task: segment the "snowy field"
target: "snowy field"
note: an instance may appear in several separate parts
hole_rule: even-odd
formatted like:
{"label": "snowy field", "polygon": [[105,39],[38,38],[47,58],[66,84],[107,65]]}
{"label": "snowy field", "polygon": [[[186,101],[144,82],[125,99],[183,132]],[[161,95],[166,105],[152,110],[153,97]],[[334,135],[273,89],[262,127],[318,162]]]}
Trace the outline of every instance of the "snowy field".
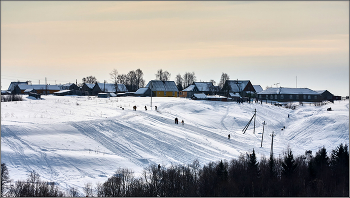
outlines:
{"label": "snowy field", "polygon": [[[324,145],[329,152],[341,143],[349,143],[349,100],[339,101],[322,106],[307,105],[299,106],[294,110],[267,104],[238,104],[234,102],[206,101],[197,101],[181,98],[153,98],[153,105],[158,106],[158,111],[151,110],[150,105],[151,98],[143,97],[100,98],[80,96],[43,96],[42,101],[27,97],[23,102],[1,102],[1,162],[7,164],[11,178],[15,181],[19,179],[26,179],[29,171],[34,170],[45,180],[58,182],[62,190],[72,187],[82,188],[85,183],[91,182],[94,186],[98,182],[102,183],[112,176],[117,168],[129,168],[133,170],[136,176],[141,175],[143,168],[153,164],[160,164],[167,167],[173,164],[182,164],[187,165],[197,159],[202,165],[212,161],[236,158],[242,153],[251,152],[254,147],[258,158],[264,156],[268,157],[271,149],[271,132],[275,131],[274,144],[274,156],[282,155],[289,145],[295,155],[305,154],[305,150],[312,150],[313,154]],[[254,108],[257,112],[255,135],[253,131],[253,121],[244,135],[242,130],[254,114]],[[263,126],[262,121],[266,122],[262,148],[260,147]],[[173,124],[176,116],[179,120],[179,125]],[[137,111],[132,110],[133,105],[137,105]],[[330,106],[334,111],[325,111]],[[284,125],[286,130],[280,130]],[[231,139],[226,138],[231,133]],[[180,124],[183,119],[185,124]],[[147,106],[147,112],[143,106]]]}

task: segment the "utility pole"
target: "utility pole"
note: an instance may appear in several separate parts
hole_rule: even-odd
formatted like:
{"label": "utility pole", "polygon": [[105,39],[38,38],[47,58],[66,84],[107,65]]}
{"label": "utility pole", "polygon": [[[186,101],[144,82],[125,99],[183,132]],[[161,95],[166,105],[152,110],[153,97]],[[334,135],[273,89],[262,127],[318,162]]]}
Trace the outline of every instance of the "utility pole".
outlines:
{"label": "utility pole", "polygon": [[261,147],[262,147],[263,139],[264,129],[264,125],[266,125],[266,124],[265,120],[262,124],[263,124],[263,130],[261,143]]}
{"label": "utility pole", "polygon": [[272,137],[271,148],[271,154],[269,155],[273,155],[273,139],[275,135],[273,131],[272,134],[269,135]]}
{"label": "utility pole", "polygon": [[255,133],[255,120],[256,114],[256,110],[255,108],[254,114],[250,120],[247,124],[242,131],[243,133],[244,134],[248,128],[250,124],[254,117],[254,135]]}
{"label": "utility pole", "polygon": [[256,114],[256,110],[255,108],[254,115],[254,129],[253,134],[255,134],[255,128]]}
{"label": "utility pole", "polygon": [[106,81],[104,79],[104,90],[103,90],[105,93],[105,85]]}
{"label": "utility pole", "polygon": [[296,77],[296,89],[297,87],[297,75]]}

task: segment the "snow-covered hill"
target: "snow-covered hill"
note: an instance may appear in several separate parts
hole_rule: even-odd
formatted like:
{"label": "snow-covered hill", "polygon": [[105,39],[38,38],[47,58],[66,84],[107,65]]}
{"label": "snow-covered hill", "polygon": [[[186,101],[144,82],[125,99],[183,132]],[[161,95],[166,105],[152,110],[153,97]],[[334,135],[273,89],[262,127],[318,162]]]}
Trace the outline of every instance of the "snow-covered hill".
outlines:
{"label": "snow-covered hill", "polygon": [[[160,164],[166,166],[173,164],[188,164],[197,159],[202,165],[211,161],[236,158],[242,153],[251,152],[254,147],[258,157],[270,155],[271,135],[273,130],[276,135],[274,139],[274,155],[282,155],[289,145],[295,155],[305,154],[305,150],[312,150],[314,154],[320,147],[324,146],[329,150],[333,149],[341,143],[349,143],[349,101],[337,101],[333,104],[323,106],[305,105],[293,110],[268,104],[238,104],[234,102],[197,101],[181,98],[153,98],[153,106],[158,106],[158,111],[150,108],[151,98],[125,97],[108,99],[91,97],[69,96],[43,96],[43,100],[33,100],[29,98],[19,102],[1,102],[1,162],[7,164],[11,178],[15,180],[27,178],[29,171],[34,170],[40,174],[43,180],[57,181],[64,190],[70,186],[83,187],[85,183],[101,183],[111,176],[117,168],[130,168],[139,176],[144,168],[151,164]],[[253,134],[253,121],[245,134],[241,131],[253,115],[254,108],[257,112],[256,121],[256,132]],[[260,147],[262,134],[263,120],[267,123],[265,129],[263,147]],[[173,124],[176,116],[179,120],[179,125]],[[132,110],[133,105],[137,105],[137,111]],[[334,111],[325,111],[330,106]],[[280,130],[284,125],[286,130]],[[231,139],[226,138],[231,133]],[[185,124],[180,124],[183,119]],[[144,105],[148,108],[146,112]]]}

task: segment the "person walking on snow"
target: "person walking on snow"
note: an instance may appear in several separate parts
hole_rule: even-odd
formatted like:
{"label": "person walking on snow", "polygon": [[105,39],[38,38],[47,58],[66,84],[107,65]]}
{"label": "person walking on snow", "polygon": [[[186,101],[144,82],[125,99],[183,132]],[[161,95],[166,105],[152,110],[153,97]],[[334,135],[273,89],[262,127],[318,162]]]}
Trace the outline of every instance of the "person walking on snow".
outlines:
{"label": "person walking on snow", "polygon": [[175,124],[178,124],[178,118],[176,116],[175,120]]}
{"label": "person walking on snow", "polygon": [[228,139],[230,139],[230,133],[228,136]]}
{"label": "person walking on snow", "polygon": [[184,120],[183,119],[181,123],[182,123],[183,126],[184,124]]}

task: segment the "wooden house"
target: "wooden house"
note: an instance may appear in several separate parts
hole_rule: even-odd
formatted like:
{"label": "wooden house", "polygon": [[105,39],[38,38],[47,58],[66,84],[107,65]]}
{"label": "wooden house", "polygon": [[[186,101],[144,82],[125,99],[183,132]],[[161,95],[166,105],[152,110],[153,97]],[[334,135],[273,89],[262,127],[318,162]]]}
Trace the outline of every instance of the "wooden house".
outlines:
{"label": "wooden house", "polygon": [[258,100],[269,100],[283,102],[290,102],[294,101],[305,102],[318,102],[322,101],[322,95],[317,92],[307,88],[289,88],[282,87],[278,88],[270,88],[265,90],[258,93]]}
{"label": "wooden house", "polygon": [[11,82],[9,86],[8,91],[12,93],[14,90],[16,85],[20,84],[24,84],[28,85],[29,84],[28,81],[24,82],[18,82],[20,81],[16,82]]}
{"label": "wooden house", "polygon": [[333,102],[334,100],[334,95],[327,90],[314,90],[321,95],[323,101],[327,101],[326,100]]}
{"label": "wooden house", "polygon": [[229,93],[239,93],[242,97],[246,96],[250,96],[251,94],[256,92],[250,80],[226,80],[224,85],[223,87],[223,91],[224,91],[226,96],[229,96]]}
{"label": "wooden house", "polygon": [[155,80],[151,80],[146,86],[146,88],[150,88],[152,92],[152,96],[157,97],[177,97],[178,95],[178,89],[174,81],[165,81]]}
{"label": "wooden house", "polygon": [[82,88],[81,87],[83,95],[90,96],[92,95],[92,89],[94,88],[95,84],[89,83],[83,83]]}
{"label": "wooden house", "polygon": [[122,93],[129,92],[124,84],[117,84],[118,86],[116,89],[116,85],[113,83],[95,83],[95,85],[92,90],[92,95],[97,95],[97,94],[102,92],[103,93]]}
{"label": "wooden house", "polygon": [[193,86],[194,84],[195,86],[198,90],[198,91],[207,95],[211,95],[215,94],[215,90],[216,91],[215,87],[212,82],[193,82]]}
{"label": "wooden house", "polygon": [[35,85],[21,84],[17,84],[14,88],[13,94],[24,94],[24,91],[27,90],[33,89],[37,91],[35,92],[38,94],[52,94],[60,90],[58,86],[56,85]]}
{"label": "wooden house", "polygon": [[199,92],[198,88],[194,85],[191,85],[189,86],[185,89],[181,91],[179,91],[179,97],[188,98],[192,98],[195,93],[199,93]]}

